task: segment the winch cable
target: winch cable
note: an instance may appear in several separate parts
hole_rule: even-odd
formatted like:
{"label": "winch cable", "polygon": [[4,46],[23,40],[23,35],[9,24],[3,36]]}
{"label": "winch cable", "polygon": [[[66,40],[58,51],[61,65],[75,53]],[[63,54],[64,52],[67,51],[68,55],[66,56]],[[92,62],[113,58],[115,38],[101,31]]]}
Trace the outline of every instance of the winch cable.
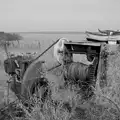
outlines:
{"label": "winch cable", "polygon": [[59,41],[59,39],[57,40],[45,50],[37,57],[31,62],[33,62],[37,60],[38,59],[43,55],[52,47]]}
{"label": "winch cable", "polygon": [[59,67],[60,66],[62,65],[60,64],[57,65],[47,70],[48,71],[50,71],[54,69]]}

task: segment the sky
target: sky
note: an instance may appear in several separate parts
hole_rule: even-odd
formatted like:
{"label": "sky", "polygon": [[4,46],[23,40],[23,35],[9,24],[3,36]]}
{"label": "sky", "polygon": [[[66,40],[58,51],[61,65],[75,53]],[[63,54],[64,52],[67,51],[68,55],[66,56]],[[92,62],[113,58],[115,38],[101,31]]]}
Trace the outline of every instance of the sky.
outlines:
{"label": "sky", "polygon": [[120,29],[120,14],[119,16],[120,8],[120,0],[0,0],[0,25],[1,31],[10,32],[29,32],[50,31],[83,31],[83,32],[87,30],[90,31],[96,31],[98,28],[103,30],[104,29]]}

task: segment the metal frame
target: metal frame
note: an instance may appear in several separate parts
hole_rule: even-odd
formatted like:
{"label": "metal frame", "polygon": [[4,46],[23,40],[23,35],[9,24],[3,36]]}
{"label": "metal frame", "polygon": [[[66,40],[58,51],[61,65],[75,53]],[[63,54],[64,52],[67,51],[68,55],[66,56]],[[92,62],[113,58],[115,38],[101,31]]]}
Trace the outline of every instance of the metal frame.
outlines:
{"label": "metal frame", "polygon": [[66,43],[64,44],[66,48],[69,52],[69,53],[80,54],[93,54],[98,55],[100,52],[101,43],[89,42],[69,42],[71,43]]}

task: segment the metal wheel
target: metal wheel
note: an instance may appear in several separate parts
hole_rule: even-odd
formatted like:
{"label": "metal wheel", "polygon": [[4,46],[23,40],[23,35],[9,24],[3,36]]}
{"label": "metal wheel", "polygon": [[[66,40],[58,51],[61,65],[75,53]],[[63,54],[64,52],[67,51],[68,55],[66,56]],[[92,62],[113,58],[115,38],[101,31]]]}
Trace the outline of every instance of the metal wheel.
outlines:
{"label": "metal wheel", "polygon": [[29,66],[25,72],[23,77],[21,89],[21,93],[24,98],[24,99],[29,100],[30,97],[34,94],[36,94],[37,89],[40,89],[44,81],[43,75],[41,74],[44,70],[43,61],[37,60],[35,61],[31,64]]}

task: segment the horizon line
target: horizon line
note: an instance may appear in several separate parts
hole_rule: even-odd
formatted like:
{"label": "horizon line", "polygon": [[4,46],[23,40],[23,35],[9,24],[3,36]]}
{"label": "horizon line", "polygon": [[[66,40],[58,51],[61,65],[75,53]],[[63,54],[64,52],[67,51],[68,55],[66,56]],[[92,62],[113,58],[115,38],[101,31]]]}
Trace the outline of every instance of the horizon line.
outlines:
{"label": "horizon line", "polygon": [[25,34],[23,33],[28,33],[41,34],[82,34],[86,32],[80,31],[32,31],[24,32],[20,31],[22,32],[8,32],[11,33],[20,33]]}

